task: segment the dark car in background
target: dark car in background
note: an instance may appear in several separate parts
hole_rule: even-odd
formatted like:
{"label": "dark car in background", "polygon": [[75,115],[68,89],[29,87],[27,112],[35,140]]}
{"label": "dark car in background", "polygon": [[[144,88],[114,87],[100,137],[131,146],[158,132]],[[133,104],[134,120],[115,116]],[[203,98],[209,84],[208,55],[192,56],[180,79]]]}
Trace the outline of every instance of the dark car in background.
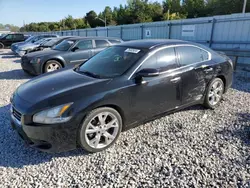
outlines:
{"label": "dark car in background", "polygon": [[24,41],[22,42],[17,42],[12,44],[11,47],[12,53],[13,51],[16,55],[17,54],[16,50],[23,45],[26,45],[28,43],[34,43],[39,40],[43,38],[51,38],[58,37],[58,35],[50,34],[45,34],[47,35],[43,35],[31,36]]}
{"label": "dark car in background", "polygon": [[72,36],[63,36],[65,37],[60,37],[51,39],[51,40],[41,44],[38,46],[32,49],[28,49],[26,52],[26,53],[30,53],[34,52],[39,51],[47,50],[52,48],[63,41],[64,40],[70,38],[72,38]]}
{"label": "dark car in background", "polygon": [[79,146],[90,152],[98,152],[111,146],[117,139],[121,131],[133,127],[139,123],[149,120],[167,112],[172,112],[196,104],[202,104],[210,108],[215,108],[221,100],[223,95],[232,84],[233,64],[227,56],[221,55],[202,45],[185,41],[173,40],[139,40],[119,44],[102,51],[81,65],[73,69],[66,69],[35,78],[23,84],[16,90],[11,99],[11,120],[13,128],[17,130],[23,139],[33,147],[49,152],[58,152],[73,149]]}
{"label": "dark car in background", "polygon": [[18,33],[9,33],[11,34],[7,34],[0,38],[0,49],[2,49],[6,47],[10,47],[13,43],[24,41],[26,40],[26,36],[24,34]]}
{"label": "dark car in background", "polygon": [[44,73],[54,71],[64,67],[68,65],[76,65],[82,63],[101,51],[106,48],[115,44],[123,42],[121,39],[102,37],[73,37],[68,39],[63,40],[62,42],[55,46],[50,50],[35,52],[26,55],[22,57],[22,62],[21,64],[24,71],[34,75],[38,75]]}

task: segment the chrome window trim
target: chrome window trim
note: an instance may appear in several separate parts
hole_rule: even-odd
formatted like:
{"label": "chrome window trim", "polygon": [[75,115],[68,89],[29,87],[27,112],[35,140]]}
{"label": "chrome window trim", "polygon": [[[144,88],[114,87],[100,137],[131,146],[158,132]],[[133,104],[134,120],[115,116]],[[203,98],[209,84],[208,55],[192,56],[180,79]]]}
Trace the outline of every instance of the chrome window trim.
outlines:
{"label": "chrome window trim", "polygon": [[[179,67],[175,69],[173,69],[159,73],[162,74],[168,72],[173,72],[171,71],[177,70],[181,68],[187,67],[191,65],[193,65],[204,62],[209,61],[210,61],[212,56],[210,52],[205,49],[198,46],[197,46],[190,44],[181,44],[177,45],[172,45],[161,47],[155,50],[154,51],[149,53],[148,57],[143,60],[135,69],[130,75],[128,78],[129,81],[131,78],[139,68],[140,67],[141,67],[143,63],[147,60],[153,55],[157,52],[164,49],[169,48],[182,47],[189,46],[193,47],[198,48],[207,52],[208,54],[208,59],[204,61],[197,62],[183,66]],[[176,58],[178,58],[178,54],[176,54]]]}

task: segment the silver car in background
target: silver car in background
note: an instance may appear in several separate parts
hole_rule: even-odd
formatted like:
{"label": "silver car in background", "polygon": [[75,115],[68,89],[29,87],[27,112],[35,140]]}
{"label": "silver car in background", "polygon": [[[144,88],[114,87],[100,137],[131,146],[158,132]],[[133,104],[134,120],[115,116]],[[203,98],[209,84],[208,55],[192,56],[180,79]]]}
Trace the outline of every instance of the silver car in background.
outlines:
{"label": "silver car in background", "polygon": [[57,35],[52,34],[48,35],[42,35],[32,36],[25,40],[26,41],[14,43],[11,45],[11,48],[12,52],[16,53],[17,48],[22,46],[23,45],[27,44],[28,43],[34,43],[39,40],[43,38],[49,38],[60,37]]}
{"label": "silver car in background", "polygon": [[54,38],[43,38],[33,43],[28,43],[21,45],[18,47],[17,48],[15,51],[16,54],[22,57],[24,55],[28,52],[33,50],[41,45],[42,45],[53,39]]}

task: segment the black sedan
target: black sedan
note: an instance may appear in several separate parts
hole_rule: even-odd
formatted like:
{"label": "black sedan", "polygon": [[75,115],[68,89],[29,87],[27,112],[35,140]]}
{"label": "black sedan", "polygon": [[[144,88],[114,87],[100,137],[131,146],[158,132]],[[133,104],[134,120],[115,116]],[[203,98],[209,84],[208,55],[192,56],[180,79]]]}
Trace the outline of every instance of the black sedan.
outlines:
{"label": "black sedan", "polygon": [[231,60],[201,45],[184,41],[172,40],[140,40],[123,43],[109,48],[99,53],[78,67],[73,69],[61,70],[33,79],[19,87],[15,92],[11,100],[11,119],[12,125],[26,142],[34,147],[47,152],[58,152],[81,147],[90,152],[98,152],[111,146],[117,139],[120,132],[166,112],[172,112],[196,104],[202,104],[210,108],[215,108],[219,103],[223,95],[232,84],[233,65]]}
{"label": "black sedan", "polygon": [[103,37],[74,37],[67,39],[63,40],[62,42],[55,46],[50,50],[40,51],[28,54],[23,56],[21,65],[23,70],[28,73],[35,75],[41,74],[54,71],[65,67],[69,65],[76,66],[74,65],[80,64],[90,58],[104,49],[115,44],[120,43],[123,41],[115,38]]}

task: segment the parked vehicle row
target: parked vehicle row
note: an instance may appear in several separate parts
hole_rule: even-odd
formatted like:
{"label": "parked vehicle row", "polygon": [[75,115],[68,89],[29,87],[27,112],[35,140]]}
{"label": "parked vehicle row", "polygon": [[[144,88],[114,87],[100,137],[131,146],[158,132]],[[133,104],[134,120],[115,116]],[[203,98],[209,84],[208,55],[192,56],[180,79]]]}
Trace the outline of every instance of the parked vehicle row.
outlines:
{"label": "parked vehicle row", "polygon": [[30,45],[31,44],[33,44],[37,42],[42,39],[46,38],[50,38],[59,37],[56,35],[39,35],[37,36],[31,36],[24,41],[15,43],[14,42],[11,46],[12,53],[13,52],[18,55],[22,56],[25,55],[26,51],[30,49],[26,47]]}
{"label": "parked vehicle row", "polygon": [[117,43],[123,42],[119,39],[110,38],[102,37],[70,37],[67,38],[57,45],[52,47],[51,50],[41,51],[30,53],[22,57],[22,67],[24,71],[34,75],[37,75],[57,70],[65,67],[69,65],[73,66],[82,63],[90,58],[104,49]]}
{"label": "parked vehicle row", "polygon": [[[22,65],[23,69],[34,74],[40,74],[46,72],[51,72],[30,80],[18,88],[11,98],[11,122],[12,126],[26,143],[35,148],[48,152],[59,152],[81,147],[89,152],[99,152],[111,146],[118,139],[120,132],[165,113],[173,112],[195,104],[202,104],[209,108],[215,108],[219,103],[223,95],[232,84],[233,63],[227,56],[219,54],[200,44],[176,40],[142,40],[126,42],[122,42],[118,39],[102,38],[90,38],[72,37],[64,40],[50,50],[30,53],[22,57]],[[72,68],[53,71],[69,64],[79,64]]]}
{"label": "parked vehicle row", "polygon": [[30,36],[18,33],[9,33],[11,34],[6,34],[0,37],[0,49],[2,49],[6,47],[10,47],[13,43],[24,41]]}

